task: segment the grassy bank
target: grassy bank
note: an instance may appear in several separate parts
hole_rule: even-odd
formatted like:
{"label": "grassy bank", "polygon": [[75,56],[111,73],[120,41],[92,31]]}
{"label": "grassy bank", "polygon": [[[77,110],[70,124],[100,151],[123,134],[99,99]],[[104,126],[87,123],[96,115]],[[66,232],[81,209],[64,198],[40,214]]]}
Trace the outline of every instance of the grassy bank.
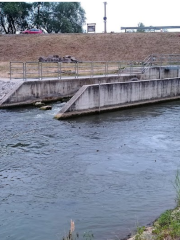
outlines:
{"label": "grassy bank", "polygon": [[179,33],[166,32],[168,33],[111,33],[103,34],[105,33],[87,34],[55,34],[23,35],[0,35],[0,62],[21,61],[37,61],[40,56],[58,55],[60,56],[71,55],[82,61],[115,61],[136,60],[134,61],[142,60],[152,53],[161,54],[180,54],[180,47],[179,49],[180,40]]}
{"label": "grassy bank", "polygon": [[165,211],[163,214],[161,214],[159,218],[154,222],[153,226],[149,227],[139,227],[138,226],[136,235],[129,239],[130,240],[179,240],[180,238],[180,171],[177,171],[174,183],[173,183],[175,191],[176,191],[176,197],[175,202],[176,200],[176,205],[175,209]]}
{"label": "grassy bank", "polygon": [[[173,185],[176,192],[176,205],[175,209],[165,211],[153,224],[153,226],[147,227],[143,226],[137,228],[137,231],[135,235],[127,240],[180,240],[180,171],[177,171]],[[94,237],[93,233],[89,232],[83,233],[85,234],[81,236],[80,237],[78,233],[75,233],[75,225],[73,221],[71,219],[71,226],[68,234],[61,239],[64,240],[76,240],[80,239],[85,240],[89,240],[96,239],[96,237]],[[117,239],[119,240],[122,238],[120,237]]]}

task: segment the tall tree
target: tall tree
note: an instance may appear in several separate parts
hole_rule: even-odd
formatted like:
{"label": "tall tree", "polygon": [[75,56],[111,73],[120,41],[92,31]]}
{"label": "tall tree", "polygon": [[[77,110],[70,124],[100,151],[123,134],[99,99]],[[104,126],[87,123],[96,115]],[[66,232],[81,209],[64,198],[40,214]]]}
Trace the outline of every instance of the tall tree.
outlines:
{"label": "tall tree", "polygon": [[85,21],[85,12],[80,3],[78,2],[42,2],[40,3],[35,3],[33,4],[34,8],[34,23],[35,25],[45,29],[49,33],[78,33],[83,32],[82,27]]}
{"label": "tall tree", "polygon": [[0,30],[5,33],[8,34],[14,34],[18,30],[26,28],[28,25],[28,17],[29,17],[32,5],[32,4],[24,2],[0,2]]}
{"label": "tall tree", "polygon": [[18,30],[23,29],[30,27],[44,28],[48,33],[79,33],[83,31],[82,27],[85,21],[85,12],[84,10],[79,2],[36,2],[32,3],[20,2],[0,2],[0,31],[1,31],[7,34],[9,33],[14,34]]}
{"label": "tall tree", "polygon": [[58,3],[48,2],[34,2],[33,5],[33,6],[32,25],[38,28],[43,28],[49,32],[49,33],[52,32],[53,22],[54,15],[54,11],[55,5]]}
{"label": "tall tree", "polygon": [[59,21],[59,24],[56,24],[56,27],[55,32],[59,32],[66,33],[64,32],[73,33],[77,33],[82,32],[82,25],[84,24],[85,20],[85,12],[82,8],[79,2],[61,2],[60,4],[59,2],[55,9],[55,18],[58,23]]}
{"label": "tall tree", "polygon": [[141,29],[146,26],[141,22],[139,24],[138,22],[138,27],[137,32],[145,32],[145,29]]}

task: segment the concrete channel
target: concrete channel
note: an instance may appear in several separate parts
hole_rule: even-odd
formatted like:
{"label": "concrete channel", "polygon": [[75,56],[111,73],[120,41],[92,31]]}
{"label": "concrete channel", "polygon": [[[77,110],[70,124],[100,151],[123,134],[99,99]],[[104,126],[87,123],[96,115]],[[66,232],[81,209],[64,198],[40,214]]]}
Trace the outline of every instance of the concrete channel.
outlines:
{"label": "concrete channel", "polygon": [[16,106],[30,105],[38,101],[48,102],[58,100],[65,98],[71,98],[56,115],[55,118],[62,119],[87,114],[97,113],[117,109],[151,103],[176,99],[180,98],[180,74],[179,67],[174,67],[172,68],[167,66],[165,67],[151,67],[143,74],[124,74],[120,76],[116,75],[85,77],[61,79],[48,79],[42,80],[30,79],[25,81],[19,80],[17,82],[11,90],[4,96],[0,100],[0,108],[4,108]]}
{"label": "concrete channel", "polygon": [[125,74],[121,76],[114,75],[112,76],[97,76],[99,77],[94,76],[93,78],[88,77],[80,78],[76,78],[59,79],[61,80],[55,79],[38,80],[32,79],[27,81],[23,81],[18,79],[13,89],[10,90],[0,101],[0,108],[4,108],[9,107],[34,104],[34,102],[41,101],[53,101],[73,96],[83,85],[88,85],[117,82],[123,82],[130,81],[134,79],[140,79],[141,75],[133,75]]}
{"label": "concrete channel", "polygon": [[171,78],[173,79],[153,80],[145,80],[133,82],[119,83],[114,83],[87,85],[80,88],[79,90],[61,110],[56,114],[55,118],[62,119],[81,115],[100,112],[128,107],[136,106],[140,105],[176,99],[180,99],[180,78]]}

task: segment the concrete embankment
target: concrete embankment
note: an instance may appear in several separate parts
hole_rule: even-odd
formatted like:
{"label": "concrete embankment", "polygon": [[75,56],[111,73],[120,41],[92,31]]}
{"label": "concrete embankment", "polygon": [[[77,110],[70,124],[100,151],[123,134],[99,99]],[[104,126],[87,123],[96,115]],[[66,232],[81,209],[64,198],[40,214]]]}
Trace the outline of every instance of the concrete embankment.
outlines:
{"label": "concrete embankment", "polygon": [[134,78],[141,77],[137,75],[127,75],[127,74],[123,76],[98,77],[88,78],[89,77],[84,78],[53,80],[32,80],[21,82],[23,81],[18,81],[10,91],[2,96],[0,103],[0,108],[8,107],[13,106],[17,106],[31,104],[37,101],[51,101],[61,99],[67,97],[71,97],[84,85],[88,85],[100,83],[105,83],[120,82],[129,81]]}
{"label": "concrete embankment", "polygon": [[180,98],[180,78],[171,78],[173,79],[155,80],[147,80],[134,82],[114,83],[100,84],[88,85],[82,87],[70,100],[60,111],[54,118],[61,119],[86,114],[115,109],[134,106],[139,105],[158,102],[168,100],[176,99]]}

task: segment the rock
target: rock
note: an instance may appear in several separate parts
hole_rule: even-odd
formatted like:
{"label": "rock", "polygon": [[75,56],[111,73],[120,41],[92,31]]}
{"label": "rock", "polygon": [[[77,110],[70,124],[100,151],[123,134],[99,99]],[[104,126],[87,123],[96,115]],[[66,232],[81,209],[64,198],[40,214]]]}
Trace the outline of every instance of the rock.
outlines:
{"label": "rock", "polygon": [[52,106],[48,105],[40,107],[40,110],[51,110],[52,108]]}
{"label": "rock", "polygon": [[54,57],[50,60],[53,62],[59,62],[59,58],[54,58]]}
{"label": "rock", "polygon": [[70,63],[72,61],[70,60],[72,59],[63,57],[62,62],[66,63]]}
{"label": "rock", "polygon": [[34,105],[38,107],[44,106],[45,104],[41,102],[35,102]]}
{"label": "rock", "polygon": [[68,55],[66,55],[62,58],[58,56],[60,55],[49,55],[48,57],[44,57],[44,56],[39,57],[39,62],[57,62],[72,63],[76,63],[81,61],[78,61],[75,57]]}
{"label": "rock", "polygon": [[64,58],[71,58],[71,56],[69,55],[65,55]]}
{"label": "rock", "polygon": [[39,57],[39,62],[45,62],[46,60],[46,58],[44,57]]}
{"label": "rock", "polygon": [[74,62],[78,62],[76,58],[75,57],[71,57],[71,61]]}
{"label": "rock", "polygon": [[46,58],[46,62],[52,62],[52,58],[54,57],[50,57],[50,56]]}

